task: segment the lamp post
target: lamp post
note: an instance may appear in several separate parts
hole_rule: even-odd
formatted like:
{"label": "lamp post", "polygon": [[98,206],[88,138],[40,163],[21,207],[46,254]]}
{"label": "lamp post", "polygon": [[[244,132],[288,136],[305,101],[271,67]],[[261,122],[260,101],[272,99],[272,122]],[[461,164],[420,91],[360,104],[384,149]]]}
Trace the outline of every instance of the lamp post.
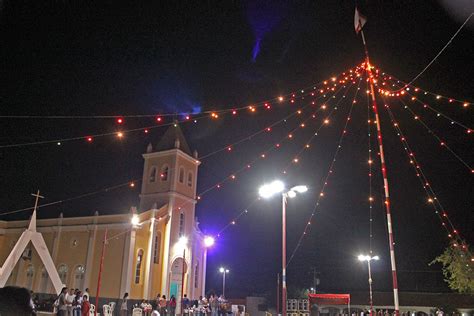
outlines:
{"label": "lamp post", "polygon": [[370,314],[372,316],[373,314],[373,303],[372,284],[371,270],[371,266],[370,262],[373,260],[379,260],[379,256],[361,255],[359,255],[358,258],[359,261],[367,261],[368,268],[368,272],[369,294]]}
{"label": "lamp post", "polygon": [[289,191],[285,191],[285,187],[284,183],[278,180],[276,180],[268,184],[261,186],[259,190],[259,195],[263,198],[270,198],[276,194],[281,193],[282,197],[282,316],[287,316],[286,307],[287,294],[286,277],[286,206],[288,198],[293,198],[299,193],[304,193],[309,189],[304,185],[300,185],[292,187]]}
{"label": "lamp post", "polygon": [[219,272],[223,274],[223,282],[222,291],[222,295],[225,299],[225,287],[226,273],[227,275],[230,271],[224,267],[220,267],[219,270]]}
{"label": "lamp post", "polygon": [[204,298],[205,294],[206,279],[207,263],[207,255],[208,249],[215,245],[215,238],[212,236],[204,236],[203,243],[205,251],[204,252],[203,257],[203,261],[201,267],[202,267],[203,275],[201,279],[202,286],[201,287],[201,294]]}

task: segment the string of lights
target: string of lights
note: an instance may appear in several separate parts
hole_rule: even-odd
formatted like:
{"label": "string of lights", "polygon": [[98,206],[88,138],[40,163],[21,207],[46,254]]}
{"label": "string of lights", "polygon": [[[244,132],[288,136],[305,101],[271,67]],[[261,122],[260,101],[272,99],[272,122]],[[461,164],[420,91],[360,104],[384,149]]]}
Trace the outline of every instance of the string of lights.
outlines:
{"label": "string of lights", "polygon": [[[41,204],[37,208],[51,206],[82,198],[95,195],[100,193],[107,192],[111,191],[115,189],[127,186],[134,188],[135,186],[135,182],[141,179],[135,179],[116,185],[110,186],[106,188],[91,192],[83,194],[69,198]],[[31,210],[34,208],[32,207],[26,207],[28,208],[23,208],[15,210],[0,213],[0,216],[18,213]],[[204,193],[198,194],[198,200],[204,194],[211,190],[206,189]],[[341,90],[343,86],[340,87],[334,94],[333,96],[337,95]],[[217,184],[212,186],[212,188],[217,188],[221,187]],[[221,151],[215,151],[212,155],[216,154]],[[315,112],[325,108],[324,106],[320,108]],[[208,154],[206,158],[210,158],[211,154]],[[314,119],[314,114],[310,117]],[[297,127],[292,131],[293,131],[299,128]],[[314,105],[313,102],[309,104]],[[309,119],[307,117],[305,121]],[[302,124],[298,124],[299,127]],[[299,110],[295,112],[296,114]],[[283,139],[287,137],[285,136]],[[280,147],[280,145],[277,146]]]}
{"label": "string of lights", "polygon": [[446,230],[448,237],[453,245],[461,244],[463,249],[467,249],[465,243],[460,236],[458,229],[456,229],[447,212],[437,197],[421,166],[408,142],[407,138],[402,131],[399,122],[396,118],[388,103],[384,106],[390,118],[392,127],[400,140],[404,150],[407,155],[408,161],[412,167],[427,197],[427,201],[433,208],[436,215],[439,219],[443,228]]}
{"label": "string of lights", "polygon": [[338,155],[342,147],[342,144],[347,132],[348,125],[351,120],[352,113],[358,94],[361,80],[359,80],[357,88],[353,98],[351,104],[344,127],[339,138],[335,152],[330,164],[329,168],[316,201],[308,220],[305,225],[302,233],[294,249],[291,254],[287,263],[287,267],[288,267],[302,243],[307,233],[310,228],[313,218],[320,205],[321,200],[325,194],[325,190],[328,185],[329,178],[333,173],[334,166]]}
{"label": "string of lights", "polygon": [[[248,213],[250,207],[254,205],[254,203],[260,200],[260,198],[256,198],[247,206],[239,211],[238,215],[236,216],[223,227],[215,237],[220,237],[221,234],[226,230],[234,225],[236,225],[237,221],[244,215]],[[340,100],[344,99],[344,94],[339,100],[337,104],[339,104]],[[308,142],[305,142],[305,144],[304,148],[310,148],[308,147],[307,146]],[[319,126],[318,130],[323,126],[326,124],[324,123]],[[282,140],[286,139],[288,137],[284,137],[278,144],[280,144]],[[282,173],[286,173],[286,169],[282,171]],[[332,110],[336,109],[337,111],[337,105]],[[291,165],[291,161],[289,164]]]}
{"label": "string of lights", "polygon": [[[256,157],[246,163],[241,167],[235,170],[215,184],[209,187],[197,195],[197,199],[200,200],[203,194],[205,194],[214,189],[220,189],[226,181],[232,181],[236,180],[238,174],[242,173],[244,171],[249,169],[258,161],[268,158],[269,153],[275,150],[280,149],[285,140],[290,141],[294,139],[294,133],[300,129],[305,128],[307,122],[312,119],[316,119],[316,112],[327,109],[327,105],[329,102],[325,103],[320,108],[316,109],[314,113],[306,118],[303,122],[291,130],[289,132],[286,136],[284,136],[277,142],[269,146]],[[337,105],[335,105],[321,125],[320,127],[328,124],[329,119]],[[342,99],[353,84],[347,87],[341,99]]]}
{"label": "string of lights", "polygon": [[[235,217],[224,226],[219,232],[216,236],[216,237],[220,237],[220,234],[226,230],[227,229],[234,225],[236,225],[238,219],[244,215],[247,214],[250,208],[256,201],[260,200],[260,198],[256,198],[258,199],[253,200],[248,206],[240,210],[237,216]],[[355,83],[353,82],[351,86],[347,88],[344,94],[338,101],[332,110],[327,117],[330,117],[335,110],[337,110],[337,106],[338,106],[341,100],[343,100],[350,87]],[[280,147],[279,144],[285,139],[291,139],[291,137],[285,137],[279,141],[276,145],[269,149],[269,150]],[[320,130],[323,126],[327,125],[326,120],[319,126],[320,127],[316,130]],[[307,145],[310,143],[307,141],[303,147],[305,149],[309,148]],[[288,165],[292,165],[292,163],[298,163],[293,160],[292,159]],[[286,169],[285,169],[281,171],[283,172],[282,173],[286,174]],[[295,131],[291,131],[289,135],[293,135],[291,133]],[[246,166],[250,166],[250,164]],[[322,108],[325,109],[326,107]]]}
{"label": "string of lights", "polygon": [[[316,101],[322,98],[328,97],[326,94],[324,95],[320,95],[311,102],[302,108],[279,120],[254,133],[234,142],[216,150],[202,156],[199,158],[202,160],[217,153],[224,151],[231,151],[235,146],[240,144],[246,141],[253,139],[258,135],[265,132],[271,132],[274,127],[283,122],[287,122],[288,119],[294,116],[302,114],[303,110],[313,105],[316,105]],[[330,98],[335,96],[342,90],[343,86],[340,87]]]}
{"label": "string of lights", "polygon": [[446,148],[449,153],[450,153],[469,170],[470,173],[474,173],[474,169],[463,159],[449,146],[448,147],[447,142],[440,137],[421,119],[419,115],[414,112],[402,99],[399,99],[402,104],[403,104],[403,108],[409,111],[415,121],[419,122],[428,132],[431,135],[435,138],[441,147]]}
{"label": "string of lights", "polygon": [[[174,112],[168,113],[141,114],[109,115],[0,115],[0,119],[63,119],[72,119],[76,120],[81,119],[113,119],[119,124],[124,124],[126,117],[127,119],[144,118],[153,118],[160,122],[163,121],[163,117],[170,117],[174,120],[179,116],[186,116],[191,117],[194,113],[184,112],[180,113]],[[268,108],[269,104],[273,102],[282,102],[287,99],[292,99],[296,97],[295,91],[275,97],[253,103],[255,105],[244,105],[217,110],[207,110],[196,114],[206,115],[219,114],[231,112],[236,112],[252,108],[256,109],[260,107]],[[310,91],[319,89],[318,87],[323,85],[326,86],[332,83],[343,83],[349,79],[345,78],[350,74],[356,71],[360,67],[351,67],[335,76],[310,85],[298,90],[301,94],[307,93],[306,96],[314,92],[306,92],[309,88]]]}
{"label": "string of lights", "polygon": [[[366,94],[367,106],[367,124],[368,146],[368,183],[369,199],[368,197],[369,205],[369,253],[372,257],[373,251],[373,207],[374,199],[373,195],[372,178],[373,171],[372,164],[373,166],[372,151],[372,144],[371,140],[372,136],[372,119],[371,112],[372,114],[371,108],[369,94]],[[366,80],[366,90],[369,91],[369,84]]]}
{"label": "string of lights", "polygon": [[279,96],[268,100],[260,102],[255,105],[243,106],[235,108],[207,111],[202,112],[199,116],[193,116],[190,114],[185,114],[182,119],[177,119],[177,113],[164,113],[168,116],[174,116],[173,120],[169,122],[165,122],[162,114],[152,114],[120,115],[76,116],[0,116],[0,118],[56,118],[61,119],[78,118],[101,118],[114,119],[118,126],[123,126],[126,117],[136,117],[140,118],[147,117],[151,117],[155,118],[155,125],[125,130],[79,136],[66,138],[61,138],[20,143],[0,145],[0,148],[8,148],[30,146],[36,145],[53,144],[60,146],[65,142],[85,140],[89,143],[93,142],[95,138],[113,136],[122,139],[127,133],[138,132],[143,132],[147,135],[150,130],[179,123],[190,122],[196,123],[204,118],[209,117],[212,119],[217,119],[223,114],[231,114],[235,117],[241,111],[248,111],[256,114],[259,107],[264,107],[267,111],[272,108],[271,102],[275,102],[280,103],[287,102],[291,105],[295,103],[297,98],[303,99],[307,96],[315,96],[318,92],[324,96],[329,92],[333,92],[338,85],[345,84],[353,75],[357,73],[360,67],[356,66],[353,71],[352,68],[336,76],[309,87],[310,91],[302,89],[297,93],[295,92],[283,96]]}
{"label": "string of lights", "polygon": [[[456,125],[464,129],[468,134],[472,133],[473,129],[447,115],[431,106],[429,103],[421,101],[419,97],[410,92],[410,88],[408,87],[401,91],[401,92],[397,97],[401,97],[405,96],[409,97],[412,102],[416,102],[420,104],[425,108],[435,113],[436,117],[443,118],[450,121],[450,125]],[[393,93],[390,93],[390,91],[379,88],[378,91],[383,97],[393,96]],[[395,83],[391,85],[395,87],[400,86]],[[414,88],[413,90],[416,94],[418,88]],[[467,103],[465,103],[467,108]]]}

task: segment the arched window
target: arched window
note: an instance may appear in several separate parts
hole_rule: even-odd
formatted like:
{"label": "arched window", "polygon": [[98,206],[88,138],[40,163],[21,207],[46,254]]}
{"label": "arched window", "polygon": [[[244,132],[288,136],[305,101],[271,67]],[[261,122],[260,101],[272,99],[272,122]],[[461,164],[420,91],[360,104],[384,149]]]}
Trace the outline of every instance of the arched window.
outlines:
{"label": "arched window", "polygon": [[32,289],[34,277],[34,268],[32,264],[29,264],[26,270],[26,288],[30,290]]}
{"label": "arched window", "polygon": [[180,167],[179,170],[179,181],[180,183],[184,183],[184,176],[185,170],[184,172],[184,167]]}
{"label": "arched window", "polygon": [[193,174],[190,170],[188,173],[187,179],[187,183],[188,187],[192,187],[193,181]]}
{"label": "arched window", "polygon": [[151,183],[156,182],[156,175],[157,171],[156,167],[152,167],[150,171],[149,178],[149,182]]}
{"label": "arched window", "polygon": [[185,217],[184,213],[180,213],[179,222],[179,237],[180,237],[184,236],[185,224]]}
{"label": "arched window", "polygon": [[163,167],[161,169],[161,173],[160,178],[161,176],[161,181],[168,181],[169,172],[169,168],[168,165],[163,165]]}
{"label": "arched window", "polygon": [[160,255],[161,249],[161,233],[157,232],[155,236],[154,244],[153,261],[155,264],[159,264]]}
{"label": "arched window", "polygon": [[195,267],[194,278],[194,287],[197,288],[198,288],[199,276],[199,261],[197,261],[197,263]]}
{"label": "arched window", "polygon": [[143,250],[141,249],[139,249],[137,255],[136,267],[135,276],[135,284],[139,284],[140,283],[141,271],[142,262],[143,256]]}
{"label": "arched window", "polygon": [[61,264],[58,268],[58,272],[60,279],[63,284],[66,284],[67,278],[68,269],[67,265],[63,264]]}
{"label": "arched window", "polygon": [[84,266],[80,265],[79,265],[75,268],[74,275],[74,288],[82,289],[83,287],[84,280],[85,270]]}

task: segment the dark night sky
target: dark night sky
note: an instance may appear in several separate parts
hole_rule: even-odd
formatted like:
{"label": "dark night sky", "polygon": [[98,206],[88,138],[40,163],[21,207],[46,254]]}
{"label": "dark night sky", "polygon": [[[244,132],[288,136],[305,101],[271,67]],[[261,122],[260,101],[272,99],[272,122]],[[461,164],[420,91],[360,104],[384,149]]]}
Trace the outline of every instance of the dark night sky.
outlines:
{"label": "dark night sky", "polygon": [[[221,109],[250,104],[301,89],[345,70],[363,61],[363,47],[353,28],[353,1],[181,2],[121,5],[115,1],[3,1],[0,14],[1,57],[0,114],[5,115],[117,115]],[[288,269],[290,286],[310,287],[310,270],[314,265],[321,273],[321,290],[366,290],[366,271],[354,256],[368,249],[367,120],[365,102],[355,108],[352,124],[335,167],[335,171],[310,233]],[[29,206],[33,203],[29,194],[39,188],[46,197],[45,203],[86,193],[141,177],[143,152],[149,142],[157,142],[165,128],[157,128],[147,135],[131,134],[121,141],[112,137],[98,138],[91,144],[81,141],[0,150],[1,186],[0,213]],[[445,5],[450,1],[372,1],[359,4],[369,19],[365,29],[373,63],[385,71],[407,81],[419,72],[443,46],[473,9],[459,0],[453,8]],[[426,199],[392,129],[384,128],[387,159],[392,190],[393,216],[401,290],[445,290],[439,268],[426,266],[448,243],[437,218],[426,203]],[[224,232],[209,256],[208,286],[220,289],[219,264],[230,267],[228,296],[235,296],[272,291],[280,264],[280,215],[277,200],[257,203],[237,224]],[[472,176],[395,102],[393,109],[441,201],[468,242],[474,241],[472,206],[474,194]],[[228,222],[255,197],[258,185],[277,176],[278,172],[303,144],[317,124],[312,122],[292,143],[263,163],[258,163],[235,182],[206,195],[196,208],[202,229],[213,234]],[[309,215],[332,157],[348,106],[341,106],[334,119],[334,128],[324,129],[301,161],[285,178],[288,183],[308,183],[311,192],[289,204],[288,249],[293,249]],[[473,26],[471,22],[444,53],[416,83],[423,88],[460,99],[473,100]],[[203,120],[196,124],[181,124],[191,146],[204,155],[261,129],[285,116],[294,109],[281,105],[266,114],[243,114],[237,119]],[[118,130],[114,120],[35,120],[1,119],[0,141],[2,145],[87,135]],[[200,168],[199,189],[205,189],[256,157],[270,143],[274,143],[298,124],[295,118],[275,128],[273,133],[262,135],[235,148],[232,154],[224,152],[205,160]],[[125,188],[40,210],[39,217],[89,215],[96,211],[103,213],[125,212],[138,201],[138,189]],[[374,250],[383,258],[374,268],[375,289],[387,291],[391,287],[384,212],[379,203],[374,210]],[[472,140],[462,131],[426,113],[426,122],[438,133],[470,164],[474,162]],[[474,121],[471,110],[442,103],[438,108],[472,128]],[[124,129],[154,125],[152,119],[127,119]],[[381,179],[374,177],[375,193],[380,193]],[[29,218],[28,212],[1,218]],[[388,123],[387,114],[382,112],[382,123]],[[260,50],[253,49],[258,41]]]}

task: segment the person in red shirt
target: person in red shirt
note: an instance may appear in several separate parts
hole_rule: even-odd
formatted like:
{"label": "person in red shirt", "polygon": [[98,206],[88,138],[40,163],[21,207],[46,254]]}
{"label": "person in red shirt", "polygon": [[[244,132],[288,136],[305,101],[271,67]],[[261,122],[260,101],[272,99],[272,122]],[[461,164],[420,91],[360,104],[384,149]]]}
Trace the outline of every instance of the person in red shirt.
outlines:
{"label": "person in red shirt", "polygon": [[87,295],[84,295],[81,307],[81,312],[82,316],[89,316],[90,314],[90,308],[91,306]]}
{"label": "person in red shirt", "polygon": [[174,295],[172,295],[170,299],[169,305],[170,307],[170,316],[175,316],[176,307],[177,303],[176,305],[176,299]]}

